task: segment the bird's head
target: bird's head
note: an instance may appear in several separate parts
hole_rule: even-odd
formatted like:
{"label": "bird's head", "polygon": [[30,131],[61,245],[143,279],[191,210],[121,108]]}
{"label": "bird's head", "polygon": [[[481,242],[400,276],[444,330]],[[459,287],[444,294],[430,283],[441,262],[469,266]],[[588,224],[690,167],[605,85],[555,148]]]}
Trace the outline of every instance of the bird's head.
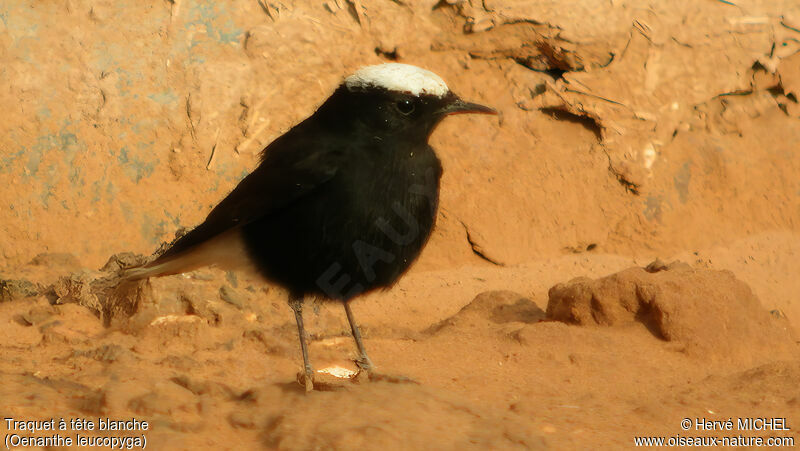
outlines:
{"label": "bird's head", "polygon": [[440,77],[433,72],[411,65],[396,63],[387,63],[362,68],[346,78],[332,98],[336,100],[340,110],[337,114],[356,118],[358,123],[364,124],[369,129],[384,135],[403,135],[427,139],[438,123],[447,115],[471,113],[497,114],[494,109],[481,105],[464,101],[451,91]]}

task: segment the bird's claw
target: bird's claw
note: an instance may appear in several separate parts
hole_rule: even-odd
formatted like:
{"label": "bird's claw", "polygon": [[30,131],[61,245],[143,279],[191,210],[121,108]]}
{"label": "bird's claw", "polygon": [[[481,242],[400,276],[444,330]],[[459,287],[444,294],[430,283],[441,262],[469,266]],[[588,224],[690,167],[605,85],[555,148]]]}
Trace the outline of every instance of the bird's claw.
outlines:
{"label": "bird's claw", "polygon": [[314,390],[314,385],[313,374],[307,371],[297,372],[297,382],[301,385],[305,387],[305,392],[310,392]]}
{"label": "bird's claw", "polygon": [[368,357],[365,356],[354,360],[355,365],[356,364],[359,369],[359,373],[363,371],[370,373],[373,371],[374,367],[371,361]]}

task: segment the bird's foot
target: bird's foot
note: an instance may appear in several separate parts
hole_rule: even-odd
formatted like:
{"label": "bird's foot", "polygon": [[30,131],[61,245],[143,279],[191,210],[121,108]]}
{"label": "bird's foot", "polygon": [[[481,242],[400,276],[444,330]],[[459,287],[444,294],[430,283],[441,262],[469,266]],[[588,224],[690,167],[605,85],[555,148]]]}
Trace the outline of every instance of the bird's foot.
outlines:
{"label": "bird's foot", "polygon": [[360,383],[367,379],[371,382],[382,381],[392,383],[408,383],[419,384],[418,382],[405,376],[384,374],[376,371],[369,358],[361,358],[354,361],[360,370],[353,376],[352,381]]}
{"label": "bird's foot", "polygon": [[354,360],[354,362],[357,366],[359,370],[359,373],[364,372],[370,373],[374,370],[374,366],[368,356],[366,355]]}
{"label": "bird's foot", "polygon": [[297,382],[301,385],[305,387],[305,392],[310,392],[314,390],[314,384],[313,371],[307,368],[303,371],[297,373]]}
{"label": "bird's foot", "polygon": [[374,371],[374,367],[368,357],[361,357],[361,358],[353,360],[356,365],[358,369],[355,375],[353,375],[351,379],[353,382],[360,383],[368,379],[369,375]]}

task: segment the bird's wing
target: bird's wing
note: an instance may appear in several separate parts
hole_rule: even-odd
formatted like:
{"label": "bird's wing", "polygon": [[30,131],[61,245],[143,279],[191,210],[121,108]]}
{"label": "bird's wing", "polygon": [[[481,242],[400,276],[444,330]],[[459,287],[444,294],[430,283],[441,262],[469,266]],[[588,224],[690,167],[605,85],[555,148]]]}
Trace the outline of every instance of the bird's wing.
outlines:
{"label": "bird's wing", "polygon": [[[212,210],[204,222],[190,232],[179,239],[164,253],[153,264],[170,259],[231,229],[244,225],[271,214],[291,204],[333,178],[341,164],[341,153],[316,143],[305,142],[301,139],[287,140],[279,139],[265,150],[266,154],[260,166],[241,181],[231,193]],[[292,141],[294,145],[285,145]]]}

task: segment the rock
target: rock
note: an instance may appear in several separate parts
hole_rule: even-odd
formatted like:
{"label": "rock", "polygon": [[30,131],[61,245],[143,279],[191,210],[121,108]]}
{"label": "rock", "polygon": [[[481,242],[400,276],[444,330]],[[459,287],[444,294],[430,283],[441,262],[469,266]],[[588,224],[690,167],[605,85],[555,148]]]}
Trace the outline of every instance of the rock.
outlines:
{"label": "rock", "polygon": [[27,280],[0,280],[0,302],[8,302],[38,295],[43,291],[41,287]]}
{"label": "rock", "polygon": [[790,349],[793,343],[792,334],[788,322],[769,314],[762,306],[749,287],[728,271],[696,270],[679,263],[664,265],[657,262],[645,268],[631,268],[601,279],[593,280],[583,277],[575,279],[565,284],[557,284],[549,290],[547,319],[585,326],[623,326],[638,322],[643,324],[658,338],[684,345],[688,353],[713,359],[749,359],[766,352],[775,354]]}

